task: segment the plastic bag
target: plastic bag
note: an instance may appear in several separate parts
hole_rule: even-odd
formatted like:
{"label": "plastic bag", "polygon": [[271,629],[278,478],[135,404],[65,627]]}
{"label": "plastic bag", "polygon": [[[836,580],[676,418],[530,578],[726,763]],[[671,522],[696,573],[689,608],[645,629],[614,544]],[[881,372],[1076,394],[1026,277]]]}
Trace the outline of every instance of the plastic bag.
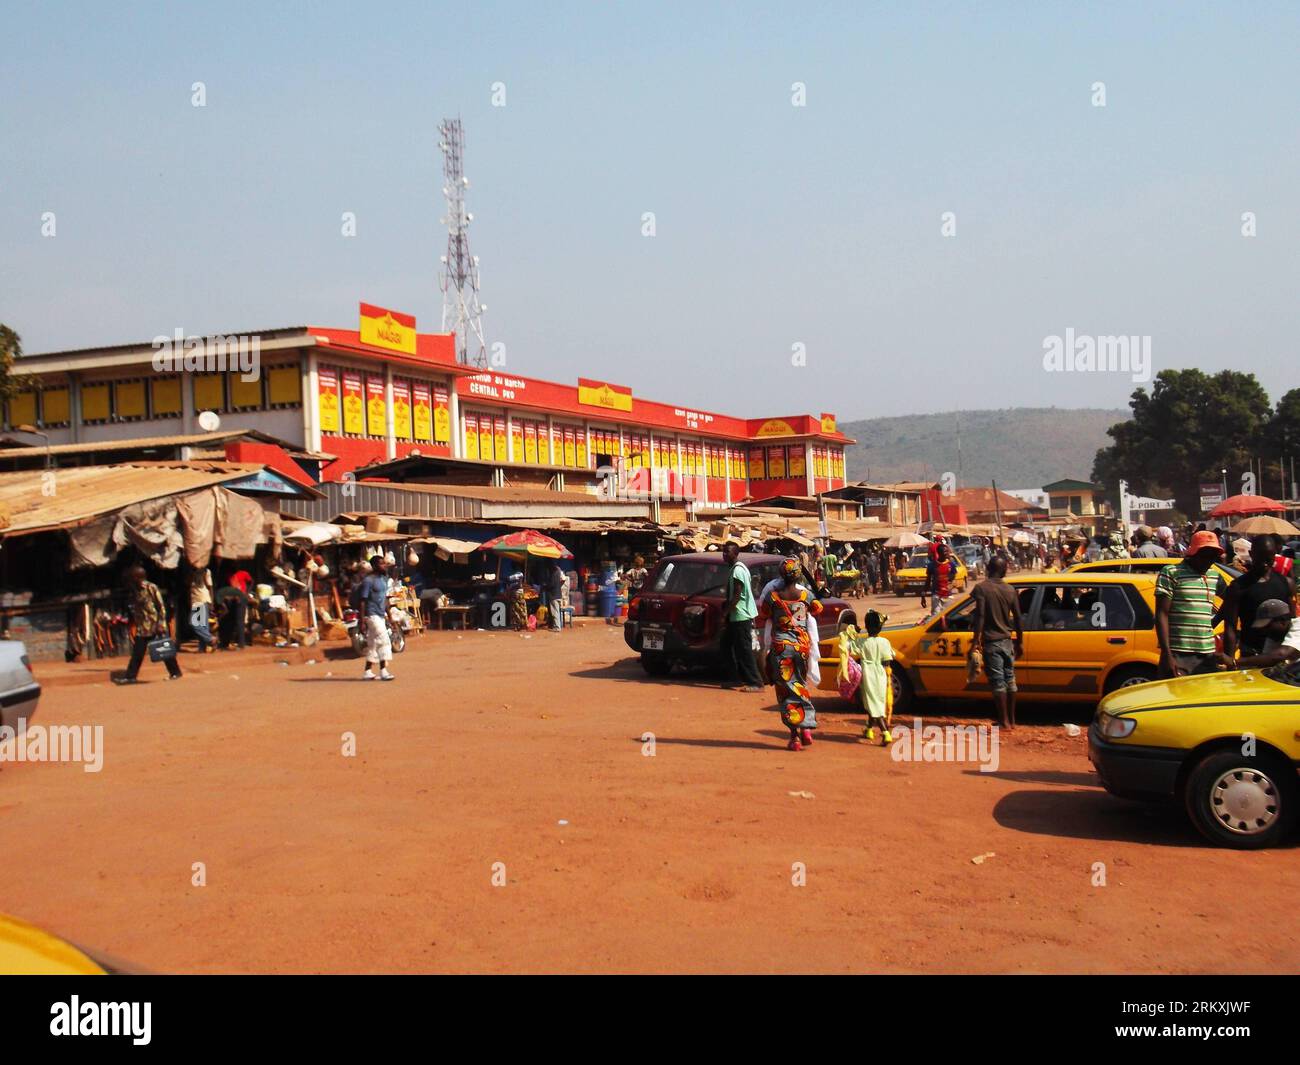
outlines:
{"label": "plastic bag", "polygon": [[862,667],[855,657],[854,644],[857,634],[855,627],[849,624],[838,636],[839,666],[837,672],[837,686],[842,697],[847,700],[852,700],[857,692],[862,678]]}

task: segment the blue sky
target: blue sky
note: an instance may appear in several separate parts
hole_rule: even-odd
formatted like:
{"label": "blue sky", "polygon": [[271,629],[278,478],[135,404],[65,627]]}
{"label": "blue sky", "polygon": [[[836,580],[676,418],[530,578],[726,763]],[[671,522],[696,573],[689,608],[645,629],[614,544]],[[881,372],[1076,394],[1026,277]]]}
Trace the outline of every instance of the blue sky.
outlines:
{"label": "blue sky", "polygon": [[[841,418],[1012,405],[1124,406],[1135,384],[1127,374],[1045,373],[1043,338],[1064,333],[1150,335],[1154,367],[1251,368],[1274,398],[1296,384],[1300,145],[1295,137],[1300,6],[1279,4],[467,4],[13,4],[4,6],[5,63],[0,66],[0,320],[18,329],[29,352],[143,340],[164,332],[238,331],[306,323],[355,327],[359,299],[415,313],[423,330],[440,324],[437,268],[445,243],[437,122],[457,113],[465,120],[473,249],[481,258],[488,341],[504,343],[509,371],[565,381],[584,375],[630,385],[642,395],[742,415],[835,411]],[[340,236],[342,212],[356,212],[358,236]],[[206,83],[207,106],[190,106],[193,82]],[[1255,212],[1258,236],[1241,236],[1244,211]],[[806,107],[791,106],[792,83],[806,84]],[[506,107],[491,106],[492,83],[505,83]],[[57,236],[40,234],[45,211],[56,213]],[[1105,82],[1106,107],[1093,107],[1091,85]],[[791,366],[792,344],[805,345],[807,366]],[[656,236],[640,234],[645,211],[655,212]],[[956,235],[940,234],[946,211],[956,214]]]}

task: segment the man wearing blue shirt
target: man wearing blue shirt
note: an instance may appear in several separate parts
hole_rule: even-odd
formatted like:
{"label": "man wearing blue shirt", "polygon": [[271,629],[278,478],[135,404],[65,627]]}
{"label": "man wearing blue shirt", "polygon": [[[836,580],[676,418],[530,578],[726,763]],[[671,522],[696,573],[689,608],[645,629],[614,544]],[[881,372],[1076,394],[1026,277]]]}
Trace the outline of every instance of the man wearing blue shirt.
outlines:
{"label": "man wearing blue shirt", "polygon": [[374,555],[370,561],[372,572],[363,579],[352,594],[353,604],[362,613],[361,622],[366,641],[366,661],[363,680],[376,680],[374,666],[379,666],[378,679],[387,681],[395,679],[387,667],[392,655],[387,616],[389,581],[386,572],[386,563],[382,555]]}

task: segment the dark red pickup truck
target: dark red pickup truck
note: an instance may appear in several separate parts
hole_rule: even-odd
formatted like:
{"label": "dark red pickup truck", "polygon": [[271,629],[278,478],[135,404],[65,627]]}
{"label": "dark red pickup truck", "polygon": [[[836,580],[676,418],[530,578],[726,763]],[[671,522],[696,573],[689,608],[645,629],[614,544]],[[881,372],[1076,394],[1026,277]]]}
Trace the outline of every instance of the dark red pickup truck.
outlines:
{"label": "dark red pickup truck", "polygon": [[[651,675],[667,674],[676,661],[689,665],[719,663],[727,569],[720,551],[676,555],[663,558],[650,570],[639,593],[631,600],[624,628],[625,643],[640,655],[642,667]],[[785,556],[775,554],[741,553],[739,558],[749,569],[756,599],[766,584],[778,576]],[[836,597],[822,596],[821,636],[832,634],[844,623],[857,624],[856,613],[849,603]],[[812,581],[805,576],[804,584],[812,588]],[[755,648],[759,645],[756,627]]]}

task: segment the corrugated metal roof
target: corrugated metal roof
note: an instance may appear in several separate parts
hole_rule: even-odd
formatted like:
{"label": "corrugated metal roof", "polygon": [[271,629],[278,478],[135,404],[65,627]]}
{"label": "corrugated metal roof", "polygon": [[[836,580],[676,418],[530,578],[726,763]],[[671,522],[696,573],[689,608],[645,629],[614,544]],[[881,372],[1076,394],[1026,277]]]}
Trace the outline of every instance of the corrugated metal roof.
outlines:
{"label": "corrugated metal roof", "polygon": [[0,533],[2,537],[75,526],[131,505],[153,499],[187,492],[257,474],[264,468],[261,464],[145,462],[114,466],[95,466],[0,473]]}
{"label": "corrugated metal roof", "polygon": [[[24,363],[29,360],[95,353],[105,353],[140,350],[151,353],[154,349],[153,340],[140,342],[88,347],[84,348],[34,353],[25,353],[15,364],[15,368],[19,373],[24,372]],[[276,327],[269,329],[243,329],[233,333],[214,333],[201,334],[202,339],[230,336],[244,336],[264,338],[307,333],[308,327],[304,325]]]}
{"label": "corrugated metal roof", "polygon": [[317,486],[323,494],[323,499],[294,502],[295,513],[310,520],[329,521],[341,513],[374,513],[414,519],[479,518],[483,519],[544,517],[645,519],[649,516],[649,504],[641,501],[605,501],[587,493],[555,492],[533,488],[436,485],[366,481],[326,481]]}
{"label": "corrugated metal roof", "polygon": [[291,454],[300,454],[305,457],[333,460],[336,456],[306,452],[294,444],[258,430],[244,429],[230,429],[220,431],[95,441],[53,445],[47,448],[42,445],[9,447],[0,449],[0,459],[17,457],[26,458],[50,454],[54,456],[126,450],[192,446],[226,442],[234,439],[247,438],[279,446]]}
{"label": "corrugated metal roof", "polygon": [[456,498],[489,501],[528,502],[571,502],[587,504],[600,502],[595,494],[584,492],[559,491],[528,486],[470,486],[408,482],[375,481],[360,479],[356,482],[356,486],[369,486],[419,492]]}

